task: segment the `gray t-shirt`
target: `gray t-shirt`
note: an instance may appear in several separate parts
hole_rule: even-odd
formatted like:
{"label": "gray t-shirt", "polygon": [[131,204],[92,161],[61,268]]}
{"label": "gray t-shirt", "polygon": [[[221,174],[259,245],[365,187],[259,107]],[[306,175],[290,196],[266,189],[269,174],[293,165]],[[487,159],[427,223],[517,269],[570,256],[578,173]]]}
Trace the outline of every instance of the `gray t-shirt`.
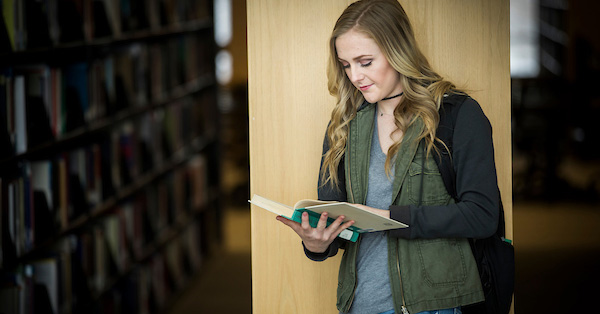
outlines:
{"label": "gray t-shirt", "polygon": [[[353,302],[349,314],[369,314],[385,312],[394,309],[388,269],[387,231],[363,234],[361,240],[357,257],[357,285]],[[369,177],[366,201],[366,205],[375,208],[388,210],[392,202],[392,177],[388,178],[385,173],[385,165],[386,155],[382,152],[378,137],[376,121],[370,154]]]}

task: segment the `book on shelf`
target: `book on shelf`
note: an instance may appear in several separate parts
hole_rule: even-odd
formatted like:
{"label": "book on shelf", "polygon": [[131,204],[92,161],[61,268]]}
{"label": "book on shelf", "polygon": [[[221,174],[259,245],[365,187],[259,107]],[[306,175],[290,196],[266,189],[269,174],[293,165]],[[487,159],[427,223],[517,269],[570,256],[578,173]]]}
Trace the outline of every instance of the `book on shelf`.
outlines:
{"label": "book on shelf", "polygon": [[9,82],[14,80],[14,89],[12,92],[13,97],[7,97],[6,102],[10,112],[14,112],[15,129],[13,135],[16,139],[15,143],[18,148],[18,152],[22,153],[31,148],[51,141],[55,138],[51,127],[52,107],[52,87],[53,81],[52,70],[49,66],[41,64],[30,64],[15,67],[10,69],[4,73]]}
{"label": "book on shelf", "polygon": [[49,1],[27,1],[24,6],[23,16],[20,18],[24,19],[25,44],[28,49],[52,46],[52,42],[49,25],[48,5]]}
{"label": "book on shelf", "polygon": [[57,259],[53,257],[42,259],[32,263],[34,282],[44,288],[40,290],[36,290],[36,292],[41,291],[47,292],[44,294],[43,292],[41,296],[36,296],[35,300],[41,300],[45,302],[46,298],[48,298],[53,313],[59,313],[59,281],[60,277],[59,272],[59,263]]}
{"label": "book on shelf", "polygon": [[409,227],[405,224],[376,214],[365,210],[346,202],[325,201],[306,199],[300,200],[292,207],[255,194],[249,202],[252,204],[288,219],[301,223],[302,212],[307,212],[309,215],[309,222],[312,227],[316,227],[322,213],[327,211],[328,215],[328,220],[327,225],[331,224],[338,217],[342,215],[346,217],[345,221],[354,220],[355,224],[340,233],[339,237],[354,242],[358,239],[359,234],[364,233],[378,231],[382,231]]}
{"label": "book on shelf", "polygon": [[14,92],[13,96],[14,106],[14,133],[15,141],[14,139],[15,150],[17,154],[26,152],[27,148],[26,118],[25,105],[25,76],[19,75],[14,77]]}
{"label": "book on shelf", "polygon": [[182,217],[189,207],[187,198],[186,197],[186,190],[189,184],[186,180],[186,176],[185,167],[179,167],[181,168],[174,169],[171,175],[172,179],[171,185],[171,189],[173,208],[173,216],[175,221],[181,217]]}
{"label": "book on shelf", "polygon": [[3,1],[2,4],[1,20],[2,24],[0,30],[2,31],[1,35],[2,43],[2,51],[3,53],[15,51],[16,47],[15,36],[14,5],[14,1]]}
{"label": "book on shelf", "polygon": [[56,214],[52,211],[51,211],[47,201],[46,196],[43,191],[34,190],[33,194],[33,198],[34,208],[33,207],[35,221],[33,230],[35,237],[36,243],[34,244],[38,245],[57,234],[59,229],[58,225],[55,221]]}
{"label": "book on shelf", "polygon": [[64,95],[64,99],[66,112],[66,131],[73,131],[85,125],[85,124],[89,119],[89,106],[88,73],[88,64],[83,62],[69,64],[63,68],[62,67]]}
{"label": "book on shelf", "polygon": [[111,19],[113,18],[112,13],[108,9],[112,9],[112,7],[108,8],[107,7],[106,1],[98,0],[93,0],[91,5],[92,7],[92,11],[91,20],[92,18],[91,28],[92,38],[98,38],[107,37],[115,34],[115,30],[113,27]]}
{"label": "book on shelf", "polygon": [[190,181],[189,190],[190,188],[191,200],[192,208],[197,211],[201,210],[203,206],[207,203],[208,199],[208,194],[209,186],[207,168],[207,161],[205,157],[201,155],[196,155],[190,159],[188,163],[188,168]]}
{"label": "book on shelf", "polygon": [[170,155],[180,150],[184,145],[182,138],[183,137],[182,122],[184,118],[181,113],[181,101],[176,101],[171,103],[169,107],[165,108],[164,113],[164,122],[163,126],[166,138],[167,143],[169,146]]}
{"label": "book on shelf", "polygon": [[136,259],[140,259],[143,255],[143,251],[148,238],[145,234],[151,234],[149,226],[145,223],[144,219],[146,218],[146,208],[145,204],[146,197],[143,190],[135,195],[132,201],[132,219],[133,223],[132,230],[133,228],[131,245],[133,257]]}
{"label": "book on shelf", "polygon": [[12,83],[12,71],[9,67],[4,69],[0,70],[0,158],[8,158],[14,154],[13,135],[14,134],[13,127],[13,117],[12,110],[13,112],[12,101],[13,90]]}
{"label": "book on shelf", "polygon": [[7,1],[2,1],[4,18],[6,19],[7,23],[7,27],[9,35],[12,39],[13,51],[22,50],[26,48],[25,33],[25,20],[24,1],[10,0],[5,0]]}
{"label": "book on shelf", "polygon": [[55,9],[57,18],[56,19],[52,19],[49,21],[58,23],[58,25],[51,25],[53,29],[57,28],[58,41],[62,43],[84,41],[85,37],[84,21],[85,17],[84,7],[78,4],[76,0],[68,0],[66,1],[57,1]]}
{"label": "book on shelf", "polygon": [[123,107],[128,107],[133,104],[137,105],[135,100],[135,88],[133,64],[133,51],[130,47],[115,51],[117,52],[112,57],[114,64],[114,71],[117,101],[123,104]]}
{"label": "book on shelf", "polygon": [[165,247],[164,251],[165,259],[165,263],[167,267],[168,274],[173,283],[174,287],[177,289],[181,289],[184,285],[186,279],[184,267],[183,262],[183,250],[182,250],[180,238],[178,238],[169,245]]}
{"label": "book on shelf", "polygon": [[184,243],[185,249],[188,253],[188,258],[190,266],[194,273],[201,265],[202,260],[200,240],[201,236],[199,230],[198,223],[194,222],[189,225],[184,232]]}
{"label": "book on shelf", "polygon": [[151,292],[154,297],[152,301],[155,306],[159,308],[163,308],[166,302],[167,297],[169,292],[169,286],[167,280],[166,267],[164,257],[162,254],[157,254],[152,257],[149,263],[149,268],[151,288]]}
{"label": "book on shelf", "polygon": [[119,208],[117,213],[105,217],[103,223],[103,231],[108,250],[109,255],[111,259],[110,262],[114,264],[118,273],[120,274],[124,273],[128,266],[129,262],[129,256],[127,253],[124,225],[124,218],[122,214],[122,208]]}
{"label": "book on shelf", "polygon": [[[22,289],[19,285],[13,282],[4,282],[2,287],[0,287],[0,313],[18,313],[20,310],[20,300],[19,296]],[[7,281],[6,279],[3,280]]]}

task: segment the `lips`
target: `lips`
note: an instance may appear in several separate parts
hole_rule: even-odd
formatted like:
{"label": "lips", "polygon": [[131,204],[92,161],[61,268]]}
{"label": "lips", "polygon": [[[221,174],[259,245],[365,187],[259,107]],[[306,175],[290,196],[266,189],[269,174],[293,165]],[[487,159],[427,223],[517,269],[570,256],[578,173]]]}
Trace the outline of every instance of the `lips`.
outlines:
{"label": "lips", "polygon": [[361,86],[358,88],[362,91],[365,91],[369,89],[373,84],[368,85]]}

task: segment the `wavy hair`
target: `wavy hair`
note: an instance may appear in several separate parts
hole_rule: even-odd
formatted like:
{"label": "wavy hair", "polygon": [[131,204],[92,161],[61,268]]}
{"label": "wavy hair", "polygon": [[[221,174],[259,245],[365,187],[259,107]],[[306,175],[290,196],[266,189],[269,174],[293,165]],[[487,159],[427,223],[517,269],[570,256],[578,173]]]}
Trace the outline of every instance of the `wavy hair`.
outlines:
{"label": "wavy hair", "polygon": [[[423,122],[423,127],[416,141],[425,140],[427,156],[435,148],[436,130],[439,120],[438,110],[444,95],[450,92],[458,92],[454,84],[445,80],[432,69],[427,60],[418,47],[409,19],[401,5],[395,0],[360,0],[348,6],[336,22],[329,43],[329,55],[327,68],[328,86],[330,94],[336,98],[336,104],[332,112],[326,136],[330,149],[323,155],[323,165],[321,169],[322,183],[338,185],[338,166],[344,154],[348,135],[348,125],[355,116],[358,108],[365,101],[362,93],[352,84],[338,59],[335,43],[338,37],[351,30],[362,33],[374,40],[392,67],[401,74],[400,81],[404,89],[404,95],[394,111],[396,127],[405,134],[408,128],[419,119]],[[400,148],[402,139],[390,146],[385,163],[386,174],[390,175],[392,160]]]}

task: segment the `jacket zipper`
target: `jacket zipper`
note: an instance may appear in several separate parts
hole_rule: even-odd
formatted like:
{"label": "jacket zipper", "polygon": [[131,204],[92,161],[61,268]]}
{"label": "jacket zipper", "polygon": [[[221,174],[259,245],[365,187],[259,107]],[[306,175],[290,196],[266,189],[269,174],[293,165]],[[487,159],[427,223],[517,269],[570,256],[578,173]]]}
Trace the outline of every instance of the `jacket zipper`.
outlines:
{"label": "jacket zipper", "polygon": [[[349,185],[350,195],[350,201],[351,203],[355,203],[354,197],[353,195],[353,191],[351,182],[351,170],[348,168],[350,170],[346,171],[347,181]],[[347,167],[349,167],[348,165]]]}
{"label": "jacket zipper", "polygon": [[[348,171],[347,174],[347,181],[349,185],[350,195],[350,202],[353,203],[355,202],[353,194],[353,191],[351,183],[351,177],[350,172],[352,171]],[[352,292],[351,298],[346,311],[349,311],[353,302],[355,295],[355,291],[357,286],[356,273],[355,275],[354,286]],[[358,251],[358,246],[360,243],[361,239],[360,234],[357,243],[357,247],[354,253],[352,260],[356,261],[356,255]]]}
{"label": "jacket zipper", "polygon": [[407,308],[406,307],[405,301],[403,293],[403,287],[401,275],[399,258],[398,253],[397,255],[397,265],[396,263],[397,268],[399,281],[400,287],[400,294],[402,302],[401,310],[402,314],[409,314],[409,312]]}
{"label": "jacket zipper", "polygon": [[[409,314],[409,312],[406,306],[404,297],[402,280],[400,267],[399,264],[400,264],[399,259],[399,247],[398,249],[398,254],[396,254],[397,260],[396,266],[397,266],[398,275],[400,286],[400,291],[402,303],[401,310],[402,314]],[[424,169],[423,168],[425,163],[424,152],[424,147],[421,151],[423,156],[422,163],[422,169],[421,180],[419,205],[421,205],[423,186],[424,173]],[[417,151],[419,147],[418,145],[417,149]]]}

